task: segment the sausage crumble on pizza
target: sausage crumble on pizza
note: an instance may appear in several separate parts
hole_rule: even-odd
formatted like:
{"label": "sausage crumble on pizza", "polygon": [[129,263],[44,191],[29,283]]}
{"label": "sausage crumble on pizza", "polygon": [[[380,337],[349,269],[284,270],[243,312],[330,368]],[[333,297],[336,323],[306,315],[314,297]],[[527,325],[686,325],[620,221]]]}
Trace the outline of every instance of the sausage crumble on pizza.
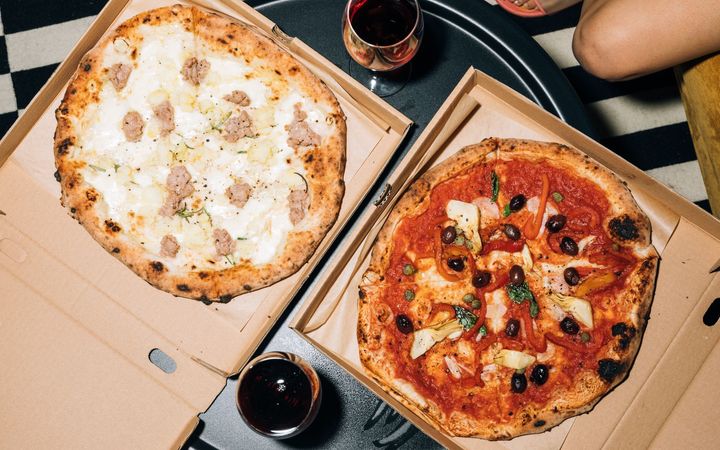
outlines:
{"label": "sausage crumble on pizza", "polygon": [[358,334],[360,358],[368,373],[390,394],[436,427],[451,435],[501,439],[548,430],[567,418],[590,410],[602,396],[623,380],[637,353],[652,299],[658,256],[650,241],[650,223],[620,179],[577,150],[559,144],[491,138],[465,148],[420,177],[396,205],[375,242],[370,264],[360,287]]}
{"label": "sausage crumble on pizza", "polygon": [[228,301],[234,296],[266,286],[294,273],[308,260],[337,217],[344,191],[346,120],[332,92],[305,67],[271,41],[233,20],[193,7],[176,5],[145,12],[124,22],[84,57],[57,111],[55,142],[56,179],[61,183],[63,205],[105,249],[154,286],[176,295],[207,301]]}

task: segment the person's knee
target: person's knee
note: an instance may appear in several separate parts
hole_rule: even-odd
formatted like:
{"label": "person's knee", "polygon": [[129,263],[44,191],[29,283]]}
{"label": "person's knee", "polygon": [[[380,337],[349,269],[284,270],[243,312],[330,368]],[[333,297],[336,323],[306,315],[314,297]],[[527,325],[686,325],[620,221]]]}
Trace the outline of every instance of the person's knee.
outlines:
{"label": "person's knee", "polygon": [[622,53],[624,45],[625,34],[619,24],[609,24],[600,17],[595,16],[578,24],[573,37],[572,48],[574,55],[582,67],[588,72],[597,77],[608,80],[619,80],[632,76],[632,68],[624,64]]}

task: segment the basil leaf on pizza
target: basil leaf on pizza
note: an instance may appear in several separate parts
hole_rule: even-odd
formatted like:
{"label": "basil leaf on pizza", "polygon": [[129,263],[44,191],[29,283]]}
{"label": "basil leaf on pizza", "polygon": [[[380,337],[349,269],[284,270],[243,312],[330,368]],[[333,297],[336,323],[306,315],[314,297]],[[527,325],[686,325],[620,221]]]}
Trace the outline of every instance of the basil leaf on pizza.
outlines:
{"label": "basil leaf on pizza", "polygon": [[476,315],[462,307],[458,306],[453,306],[456,314],[456,317],[462,326],[464,330],[468,330],[472,328],[476,323],[478,319]]}
{"label": "basil leaf on pizza", "polygon": [[528,286],[527,282],[523,282],[522,284],[516,285],[511,283],[507,285],[506,289],[509,297],[512,301],[519,304],[525,301],[534,301],[534,297]]}
{"label": "basil leaf on pizza", "polygon": [[[624,379],[638,350],[652,298],[658,256],[650,241],[650,223],[625,185],[614,175],[575,149],[554,143],[492,138],[466,147],[422,175],[399,200],[378,236],[359,292],[358,336],[360,359],[367,373],[388,393],[440,430],[452,435],[499,440],[550,429],[567,418],[590,410],[599,399]],[[402,301],[402,293],[409,288],[414,293],[412,302]]]}

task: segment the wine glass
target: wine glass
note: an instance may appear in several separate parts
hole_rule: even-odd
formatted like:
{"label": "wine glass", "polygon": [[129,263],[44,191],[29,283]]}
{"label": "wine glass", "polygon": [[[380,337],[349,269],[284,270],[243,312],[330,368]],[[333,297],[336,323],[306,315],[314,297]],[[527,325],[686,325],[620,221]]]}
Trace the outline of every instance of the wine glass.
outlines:
{"label": "wine glass", "polygon": [[344,11],[342,24],[344,44],[350,56],[350,74],[379,96],[386,97],[398,92],[407,83],[411,70],[410,62],[418,50],[422,39],[424,28],[422,13],[417,0],[349,0]]}
{"label": "wine glass", "polygon": [[297,355],[285,352],[270,352],[258,356],[248,363],[239,375],[236,397],[236,404],[242,418],[251,429],[261,435],[275,439],[284,439],[295,436],[307,428],[313,421],[317,415],[322,398],[322,387],[317,373],[307,362]]}

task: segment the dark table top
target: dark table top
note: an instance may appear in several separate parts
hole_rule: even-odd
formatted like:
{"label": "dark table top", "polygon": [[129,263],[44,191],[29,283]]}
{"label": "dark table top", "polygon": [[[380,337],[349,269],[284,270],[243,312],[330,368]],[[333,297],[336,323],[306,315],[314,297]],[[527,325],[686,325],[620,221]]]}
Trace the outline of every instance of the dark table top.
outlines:
{"label": "dark table top", "polygon": [[[462,76],[471,65],[504,82],[581,130],[592,133],[590,124],[582,104],[570,84],[546,53],[503,13],[484,3],[446,0],[442,1],[421,1],[425,22],[425,37],[420,51],[414,60],[410,80],[401,91],[385,100],[416,122],[393,161],[408,150]],[[238,379],[232,378],[210,409],[200,417],[204,423],[187,444],[192,448],[287,447],[363,448],[372,446],[394,448],[403,444],[411,448],[434,448],[436,444],[357,382],[329,359],[313,348],[286,326],[307,298],[306,290],[296,298],[281,325],[276,327],[258,351],[290,351],[300,355],[316,367],[323,381],[324,397],[318,418],[311,428],[295,438],[280,442],[273,442],[252,433],[239,418],[235,405],[234,395]],[[340,19],[346,2],[342,0],[287,0],[283,1],[249,0],[250,4],[281,26],[286,33],[299,38],[347,72],[351,63],[340,39]],[[321,261],[315,274],[323,270]]]}
{"label": "dark table top", "polygon": [[[604,145],[652,175],[675,188],[702,207],[708,207],[686,121],[671,70],[627,82],[609,83],[592,77],[579,67],[569,51],[573,28],[579,16],[579,5],[551,17],[529,20],[512,17],[481,0],[423,0],[427,35],[415,62],[414,75],[407,88],[386,100],[417,123],[397,155],[408,149],[469,65],[486,71],[597,139]],[[313,347],[286,327],[306,297],[307,287],[302,290],[257,352],[272,350],[294,351],[312,363],[323,381],[324,399],[317,421],[304,433],[287,441],[271,441],[252,433],[241,420],[233,403],[236,378],[232,378],[209,410],[201,416],[202,422],[187,444],[191,448],[265,448],[288,447],[313,448],[434,448],[435,444]],[[106,0],[67,0],[63,2],[0,0],[0,13],[3,27],[0,31],[0,134],[4,134],[91,22]],[[287,32],[300,38],[343,69],[347,69],[348,59],[340,41],[340,16],[345,0],[248,0]],[[539,51],[532,41],[539,43],[553,59]]]}

